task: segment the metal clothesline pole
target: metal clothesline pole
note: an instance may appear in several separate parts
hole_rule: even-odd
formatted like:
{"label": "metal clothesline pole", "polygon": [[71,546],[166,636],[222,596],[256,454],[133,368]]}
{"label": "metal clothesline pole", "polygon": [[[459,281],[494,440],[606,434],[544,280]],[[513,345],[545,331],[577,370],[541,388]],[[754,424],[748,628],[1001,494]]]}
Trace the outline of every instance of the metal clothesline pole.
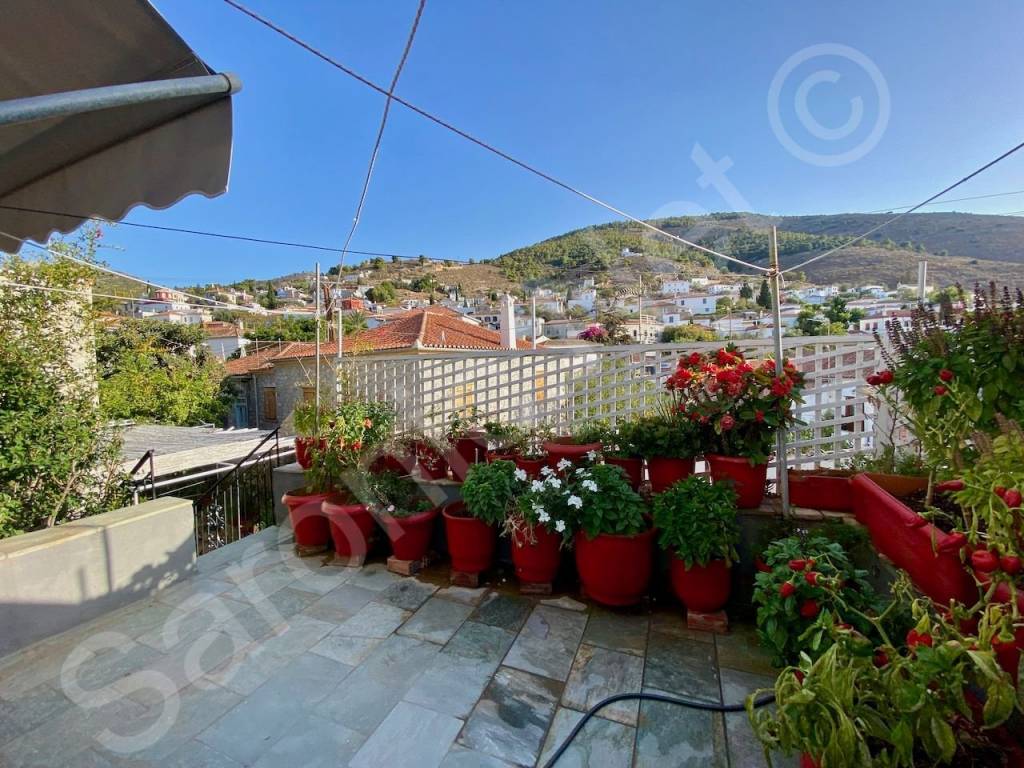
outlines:
{"label": "metal clothesline pole", "polygon": [[[769,277],[772,294],[773,324],[773,336],[775,351],[775,368],[777,376],[782,376],[784,372],[781,313],[781,275],[778,254],[777,230],[774,225],[771,230],[770,245]],[[782,502],[782,510],[784,517],[790,513],[786,447],[786,433],[784,429],[779,429],[776,436],[776,482]]]}
{"label": "metal clothesline pole", "polygon": [[315,395],[315,428],[317,432],[319,427],[318,420],[320,409],[320,368],[321,364],[320,353],[321,323],[321,280],[320,263],[316,261],[315,270],[315,291],[316,295],[315,314],[315,383],[314,387]]}

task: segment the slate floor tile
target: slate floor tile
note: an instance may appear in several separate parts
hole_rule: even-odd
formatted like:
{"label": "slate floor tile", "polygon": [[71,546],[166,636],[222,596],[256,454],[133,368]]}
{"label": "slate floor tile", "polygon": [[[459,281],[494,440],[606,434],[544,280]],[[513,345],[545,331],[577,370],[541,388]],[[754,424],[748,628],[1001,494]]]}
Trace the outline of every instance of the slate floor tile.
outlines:
{"label": "slate floor tile", "polygon": [[[636,729],[598,716],[590,719],[558,761],[559,768],[631,768]],[[583,713],[561,707],[557,710],[537,765],[544,765],[568,736],[570,732],[583,717]]]}
{"label": "slate floor tile", "polygon": [[[725,731],[730,758],[733,765],[751,766],[749,768],[767,768],[767,764],[761,744],[753,732],[746,712],[725,714]],[[775,675],[758,675],[727,668],[721,668],[721,682],[723,702],[727,704],[743,703],[748,695],[759,689],[773,688]],[[788,758],[776,752],[772,757],[772,765],[776,768],[795,768],[799,763],[798,757],[792,756]]]}
{"label": "slate floor tile", "polygon": [[504,660],[505,665],[565,682],[569,673],[587,621],[587,615],[545,606],[537,606],[532,612]]}
{"label": "slate floor tile", "polygon": [[756,675],[774,675],[770,654],[759,646],[755,628],[741,625],[733,628],[728,634],[716,636],[715,642],[716,646],[718,663],[721,668],[729,668]]}
{"label": "slate floor tile", "polygon": [[327,593],[304,610],[303,614],[313,618],[338,624],[351,617],[376,596],[376,592],[346,583]]}
{"label": "slate floor tile", "polygon": [[351,585],[378,592],[382,591],[393,584],[400,582],[405,578],[389,571],[384,563],[371,563],[359,569],[355,569],[355,574],[347,581]]}
{"label": "slate floor tile", "polygon": [[696,698],[705,701],[720,702],[720,692],[718,675],[715,665],[714,644],[682,639],[669,634],[652,631],[649,638],[648,649],[644,670],[644,688],[656,690],[673,695]]}
{"label": "slate floor tile", "polygon": [[[589,645],[585,643],[580,646],[561,699],[561,705],[585,712],[602,700],[615,694],[640,692],[642,686],[643,670],[643,659],[634,655]],[[627,725],[636,725],[638,706],[637,701],[622,701],[609,705],[600,711],[600,716]]]}
{"label": "slate floor tile", "polygon": [[350,765],[350,761],[364,741],[364,737],[358,733],[314,714],[306,714],[295,721],[289,731],[270,747],[255,764],[253,768],[334,768]]}
{"label": "slate floor tile", "polygon": [[649,620],[645,614],[620,613],[602,609],[591,609],[582,642],[609,649],[642,656],[646,649]]}
{"label": "slate floor tile", "polygon": [[351,768],[378,768],[382,766],[416,766],[420,768],[437,768],[444,758],[463,725],[463,721],[407,702],[399,702],[357,753],[350,763]]}
{"label": "slate floor tile", "polygon": [[391,635],[412,613],[384,603],[370,602],[348,619],[341,623],[332,633],[345,636],[384,639]]}
{"label": "slate floor tile", "polygon": [[440,768],[512,768],[511,764],[497,758],[465,748],[455,743],[441,763]]}
{"label": "slate floor tile", "polygon": [[414,611],[420,607],[429,597],[437,591],[437,586],[425,583],[412,578],[407,578],[399,582],[393,584],[385,589],[378,595],[377,600],[405,610]]}
{"label": "slate floor tile", "polygon": [[507,761],[515,765],[532,766],[536,760],[554,713],[562,685],[553,680],[516,669],[501,666],[473,711],[459,739],[463,746]]}
{"label": "slate floor tile", "polygon": [[470,619],[477,622],[494,626],[514,632],[518,632],[528,618],[533,607],[533,603],[527,598],[492,591],[483,599],[471,615]]}
{"label": "slate floor tile", "polygon": [[637,728],[635,763],[635,768],[663,768],[667,766],[682,768],[728,768],[723,720],[721,714],[685,708],[662,702],[642,701]]}
{"label": "slate floor tile", "polygon": [[241,764],[225,755],[194,739],[185,743],[159,762],[160,768],[196,768],[200,766],[204,768],[242,768]]}
{"label": "slate floor tile", "polygon": [[398,631],[399,634],[443,645],[453,636],[472,611],[472,607],[461,603],[436,598],[432,598],[423,604]]}

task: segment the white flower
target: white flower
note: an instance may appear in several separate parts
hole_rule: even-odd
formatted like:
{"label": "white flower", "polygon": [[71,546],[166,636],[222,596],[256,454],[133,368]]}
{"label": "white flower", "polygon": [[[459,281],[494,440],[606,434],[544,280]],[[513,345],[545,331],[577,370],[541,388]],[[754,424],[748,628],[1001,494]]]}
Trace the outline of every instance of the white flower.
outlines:
{"label": "white flower", "polygon": [[394,512],[395,510],[395,506],[393,505],[389,505],[387,508],[387,512]]}
{"label": "white flower", "polygon": [[555,488],[561,487],[561,481],[556,477],[551,477],[547,478],[546,483]]}
{"label": "white flower", "polygon": [[541,474],[547,476],[552,475],[555,471],[549,466],[544,465],[540,470]]}
{"label": "white flower", "polygon": [[555,526],[556,532],[561,533],[565,531],[566,525],[565,521],[561,520],[557,520]]}
{"label": "white flower", "polygon": [[589,461],[596,461],[598,455],[596,451],[590,450],[586,455]]}
{"label": "white flower", "polygon": [[564,458],[562,458],[557,464],[557,470],[564,470],[569,468],[572,466],[572,462]]}
{"label": "white flower", "polygon": [[582,482],[582,487],[588,490],[593,492],[597,492],[598,488],[597,484],[592,480],[588,479],[583,481]]}
{"label": "white flower", "polygon": [[534,511],[537,515],[540,522],[544,523],[550,521],[550,515],[545,511],[543,507],[539,506],[535,506]]}
{"label": "white flower", "polygon": [[520,481],[527,481],[527,475],[526,471],[520,468],[517,468],[514,473],[515,478]]}
{"label": "white flower", "polygon": [[581,498],[574,495],[569,497],[566,503],[570,506],[574,506],[578,509],[582,508],[583,502]]}
{"label": "white flower", "polygon": [[539,480],[533,480],[531,484],[531,491],[536,492],[541,492],[544,488],[544,483]]}
{"label": "white flower", "polygon": [[586,473],[586,469],[582,467],[580,467],[575,470],[575,474],[578,476],[587,474]]}

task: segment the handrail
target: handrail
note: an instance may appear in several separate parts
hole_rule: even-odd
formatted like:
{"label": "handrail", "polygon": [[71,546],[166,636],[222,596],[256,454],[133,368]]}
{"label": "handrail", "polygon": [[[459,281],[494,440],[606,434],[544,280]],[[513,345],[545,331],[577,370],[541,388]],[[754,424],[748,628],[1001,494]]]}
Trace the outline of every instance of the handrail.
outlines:
{"label": "handrail", "polygon": [[233,468],[226,474],[218,478],[212,483],[210,487],[196,502],[196,506],[199,507],[206,504],[224,481],[236,474],[265,444],[273,438],[274,440],[274,450],[279,456],[280,450],[278,435],[280,427],[278,427],[264,437],[245,457],[235,464]]}
{"label": "handrail", "polygon": [[[155,482],[155,474],[154,449],[148,449],[128,473],[129,480],[135,483],[134,476],[143,465],[148,461],[149,465],[149,478],[151,486],[151,496],[154,501],[157,497]],[[137,487],[135,493],[137,501]]]}

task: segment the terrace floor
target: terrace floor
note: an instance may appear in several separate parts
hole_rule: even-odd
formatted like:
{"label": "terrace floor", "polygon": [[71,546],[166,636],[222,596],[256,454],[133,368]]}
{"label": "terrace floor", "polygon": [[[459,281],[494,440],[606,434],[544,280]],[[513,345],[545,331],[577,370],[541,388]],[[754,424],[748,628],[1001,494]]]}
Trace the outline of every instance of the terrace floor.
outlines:
{"label": "terrace floor", "polygon": [[[440,577],[401,578],[377,562],[358,569],[322,566],[317,558],[300,560],[272,529],[199,558],[199,574],[156,595],[0,659],[0,766],[122,766],[213,767],[402,766],[458,768],[542,765],[587,708],[612,693],[650,690],[716,702],[741,702],[749,691],[772,684],[772,670],[746,625],[721,636],[687,630],[677,605],[615,613],[565,597],[546,600],[521,597],[507,584],[473,590],[446,586]],[[744,768],[765,765],[744,713],[720,715],[653,702],[615,704],[588,724],[558,766],[728,766]]]}

